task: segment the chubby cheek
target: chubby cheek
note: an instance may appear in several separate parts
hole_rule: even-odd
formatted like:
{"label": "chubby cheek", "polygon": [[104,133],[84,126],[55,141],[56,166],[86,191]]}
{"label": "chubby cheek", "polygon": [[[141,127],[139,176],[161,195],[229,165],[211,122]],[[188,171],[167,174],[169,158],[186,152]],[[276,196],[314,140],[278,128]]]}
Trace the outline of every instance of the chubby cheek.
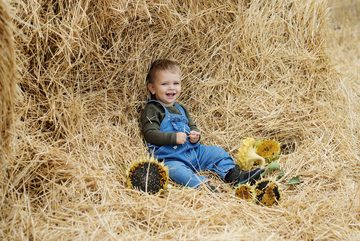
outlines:
{"label": "chubby cheek", "polygon": [[161,89],[161,91],[164,95],[167,90],[167,87],[166,86],[162,86]]}

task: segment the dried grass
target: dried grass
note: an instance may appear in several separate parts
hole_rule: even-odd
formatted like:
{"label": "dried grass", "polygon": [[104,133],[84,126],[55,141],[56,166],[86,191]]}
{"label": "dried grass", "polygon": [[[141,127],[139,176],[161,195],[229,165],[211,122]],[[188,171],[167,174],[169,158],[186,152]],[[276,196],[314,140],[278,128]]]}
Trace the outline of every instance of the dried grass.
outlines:
{"label": "dried grass", "polygon": [[10,13],[10,9],[7,3],[0,1],[0,119],[0,181],[2,181],[5,164],[11,156],[11,151],[10,147],[11,139],[11,131],[13,120],[13,115],[15,98],[14,98],[16,90],[15,83],[15,51],[14,42],[12,21]]}
{"label": "dried grass", "polygon": [[[339,1],[332,1],[329,9],[326,1],[204,1],[113,1],[109,0],[93,1],[23,1],[13,0],[16,44],[23,64],[19,66],[22,77],[19,84],[21,95],[16,107],[14,142],[15,157],[7,166],[1,202],[0,239],[9,240],[228,240],[355,240],[360,238],[359,126],[359,33],[354,31],[359,10],[360,1],[353,1],[348,5]],[[236,199],[231,188],[220,183],[225,192],[217,194],[204,190],[193,190],[175,186],[162,194],[151,196],[127,189],[125,173],[130,164],[146,154],[138,123],[139,113],[146,100],[145,77],[148,66],[157,57],[169,57],[181,62],[184,75],[182,101],[191,111],[203,134],[202,143],[220,145],[233,154],[243,137],[270,138],[297,145],[295,151],[281,157],[280,162],[286,171],[282,184],[282,200],[278,206],[268,208]],[[299,174],[304,183],[294,187],[285,186],[286,180]],[[338,14],[345,9],[355,11],[354,16]]]}

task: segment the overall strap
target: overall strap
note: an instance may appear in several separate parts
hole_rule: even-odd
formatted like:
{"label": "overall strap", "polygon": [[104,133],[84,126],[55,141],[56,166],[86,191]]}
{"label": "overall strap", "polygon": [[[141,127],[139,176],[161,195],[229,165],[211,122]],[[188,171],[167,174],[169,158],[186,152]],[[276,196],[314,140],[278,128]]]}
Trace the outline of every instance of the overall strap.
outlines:
{"label": "overall strap", "polygon": [[165,115],[168,115],[169,113],[169,112],[165,106],[160,102],[156,100],[150,100],[146,103],[152,103],[150,102],[158,103],[162,106],[165,112]]}
{"label": "overall strap", "polygon": [[175,105],[176,108],[180,111],[183,116],[187,118],[187,117],[186,113],[184,109],[181,105],[176,102]]}

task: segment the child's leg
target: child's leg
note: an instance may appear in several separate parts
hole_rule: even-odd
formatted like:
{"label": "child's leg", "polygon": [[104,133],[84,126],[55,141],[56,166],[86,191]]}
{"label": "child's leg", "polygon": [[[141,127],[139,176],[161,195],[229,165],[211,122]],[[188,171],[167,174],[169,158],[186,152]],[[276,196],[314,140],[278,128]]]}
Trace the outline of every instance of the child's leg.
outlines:
{"label": "child's leg", "polygon": [[206,177],[198,175],[187,165],[184,163],[180,161],[172,160],[165,160],[164,165],[168,167],[169,171],[169,177],[175,182],[182,185],[189,187],[193,187],[195,188],[202,184],[206,182]]}
{"label": "child's leg", "polygon": [[235,165],[234,161],[231,157],[223,148],[216,146],[211,146],[201,145],[196,148],[197,156],[196,164],[198,169],[201,170],[208,170],[213,171],[216,173],[224,180],[224,179],[226,175],[229,171],[230,170],[235,167]]}
{"label": "child's leg", "polygon": [[240,170],[239,166],[235,164],[233,159],[231,157],[225,150],[220,147],[216,146],[210,146],[200,145],[197,149],[198,158],[197,160],[199,164],[199,170],[209,170],[213,171],[219,175],[225,182],[229,182],[235,184],[250,182],[252,182],[260,178],[261,173],[265,170],[258,168],[248,171],[244,171]]}

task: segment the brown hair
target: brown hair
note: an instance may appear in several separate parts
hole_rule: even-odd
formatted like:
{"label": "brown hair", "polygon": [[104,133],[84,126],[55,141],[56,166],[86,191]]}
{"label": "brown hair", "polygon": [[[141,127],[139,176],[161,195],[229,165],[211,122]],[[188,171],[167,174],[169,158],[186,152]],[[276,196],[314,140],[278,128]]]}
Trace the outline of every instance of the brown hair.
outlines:
{"label": "brown hair", "polygon": [[156,72],[163,70],[180,71],[180,65],[175,61],[167,59],[158,59],[153,62],[152,63],[150,67],[146,78],[146,82],[148,83],[152,83],[155,77]]}

